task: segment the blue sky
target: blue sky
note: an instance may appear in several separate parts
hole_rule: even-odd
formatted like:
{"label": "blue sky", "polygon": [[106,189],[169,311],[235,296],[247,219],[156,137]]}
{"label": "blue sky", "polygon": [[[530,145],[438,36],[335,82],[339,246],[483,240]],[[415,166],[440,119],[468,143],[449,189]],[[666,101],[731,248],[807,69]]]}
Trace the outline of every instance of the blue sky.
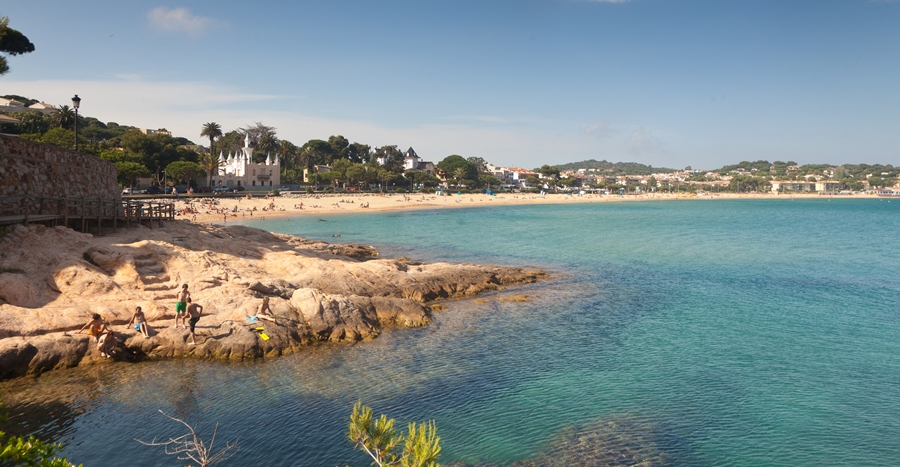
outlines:
{"label": "blue sky", "polygon": [[1,13],[37,45],[34,53],[8,58],[12,71],[0,79],[0,94],[17,94],[65,105],[76,92],[83,99],[81,113],[104,120],[151,128],[163,127],[199,143],[201,124],[215,120],[227,131],[259,121],[276,127],[278,136],[298,144],[337,133],[366,144],[412,146],[424,158],[437,161],[450,154],[482,157],[495,164],[531,167],[590,159],[637,162],[666,167],[714,168],[744,160],[791,160],[801,163],[900,163],[900,1],[545,0],[325,1],[270,2],[198,1],[30,1],[6,2]]}

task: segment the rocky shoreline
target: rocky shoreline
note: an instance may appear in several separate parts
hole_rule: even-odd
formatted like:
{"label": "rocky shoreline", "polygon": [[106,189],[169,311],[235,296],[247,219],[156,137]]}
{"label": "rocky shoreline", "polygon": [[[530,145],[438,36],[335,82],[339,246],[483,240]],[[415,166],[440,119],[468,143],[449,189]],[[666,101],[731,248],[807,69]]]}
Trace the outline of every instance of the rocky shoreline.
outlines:
{"label": "rocky shoreline", "polygon": [[[509,285],[531,283],[547,276],[540,270],[443,263],[426,264],[404,260],[379,258],[375,249],[354,245],[330,244],[243,226],[210,226],[175,220],[162,229],[135,227],[98,237],[64,228],[36,225],[7,227],[0,241],[0,380],[103,360],[91,336],[77,332],[97,312],[117,333],[121,342],[116,359],[136,360],[178,357],[249,359],[280,355],[320,342],[352,342],[375,338],[386,326],[423,326],[431,321],[430,301],[476,295]],[[188,345],[189,331],[174,327],[175,292],[188,283],[194,302],[203,306],[204,313],[197,327],[197,345]],[[141,306],[154,332],[147,339],[127,325],[136,306]],[[278,326],[266,321],[248,322],[264,296],[269,298]]]}

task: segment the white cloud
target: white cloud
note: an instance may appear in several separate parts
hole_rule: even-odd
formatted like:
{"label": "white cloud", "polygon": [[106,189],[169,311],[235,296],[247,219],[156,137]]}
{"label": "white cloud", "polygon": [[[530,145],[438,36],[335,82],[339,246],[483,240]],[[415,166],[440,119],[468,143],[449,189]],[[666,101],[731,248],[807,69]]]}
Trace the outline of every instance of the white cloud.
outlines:
{"label": "white cloud", "polygon": [[171,9],[164,7],[158,7],[148,12],[147,16],[148,24],[154,29],[165,32],[184,32],[194,36],[199,36],[207,33],[209,29],[219,24],[217,20],[211,18],[193,15],[187,8],[182,7]]}
{"label": "white cloud", "polygon": [[199,135],[203,123],[215,121],[227,132],[258,121],[276,127],[278,136],[300,145],[311,139],[324,139],[331,135],[341,134],[351,140],[375,146],[395,144],[414,147],[420,155],[436,162],[451,154],[482,157],[495,164],[535,167],[545,163],[559,163],[595,157],[595,149],[578,137],[580,128],[560,131],[558,125],[525,123],[499,124],[500,118],[471,118],[460,122],[421,124],[391,124],[340,118],[332,118],[290,110],[273,110],[279,102],[298,97],[248,93],[235,87],[214,82],[150,82],[132,74],[100,81],[52,80],[30,81],[4,81],[4,90],[59,105],[69,104],[72,95],[77,93],[82,99],[80,113],[108,122],[145,128],[166,128],[176,136],[184,137],[198,143],[204,141]]}
{"label": "white cloud", "polygon": [[602,120],[597,123],[588,126],[584,131],[586,135],[593,135],[599,138],[605,138],[610,136],[612,132],[609,126],[610,122],[606,120]]}
{"label": "white cloud", "polygon": [[661,141],[654,135],[652,131],[642,127],[633,131],[629,139],[628,146],[629,153],[636,156],[655,153],[660,151],[663,149]]}

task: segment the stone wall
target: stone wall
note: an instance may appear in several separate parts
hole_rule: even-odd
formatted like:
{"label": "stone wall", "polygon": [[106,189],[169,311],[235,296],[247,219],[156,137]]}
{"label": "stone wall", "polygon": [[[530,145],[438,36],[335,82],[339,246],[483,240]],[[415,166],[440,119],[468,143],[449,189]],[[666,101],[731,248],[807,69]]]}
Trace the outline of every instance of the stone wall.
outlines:
{"label": "stone wall", "polygon": [[109,200],[119,200],[122,192],[117,183],[117,172],[114,164],[94,156],[45,144],[6,135],[0,135],[0,197],[15,197],[19,196],[65,198],[82,198]]}

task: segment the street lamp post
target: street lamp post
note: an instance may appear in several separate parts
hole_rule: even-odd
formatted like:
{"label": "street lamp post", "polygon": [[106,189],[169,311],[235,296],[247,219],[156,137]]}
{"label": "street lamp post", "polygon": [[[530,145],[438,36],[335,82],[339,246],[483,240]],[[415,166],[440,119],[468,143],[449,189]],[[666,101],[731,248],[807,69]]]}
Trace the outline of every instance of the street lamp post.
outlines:
{"label": "street lamp post", "polygon": [[78,135],[78,110],[80,106],[81,97],[80,99],[77,94],[72,98],[72,102],[75,113],[74,126],[74,131],[75,137],[74,148],[76,152],[78,149],[78,143],[77,139]]}

